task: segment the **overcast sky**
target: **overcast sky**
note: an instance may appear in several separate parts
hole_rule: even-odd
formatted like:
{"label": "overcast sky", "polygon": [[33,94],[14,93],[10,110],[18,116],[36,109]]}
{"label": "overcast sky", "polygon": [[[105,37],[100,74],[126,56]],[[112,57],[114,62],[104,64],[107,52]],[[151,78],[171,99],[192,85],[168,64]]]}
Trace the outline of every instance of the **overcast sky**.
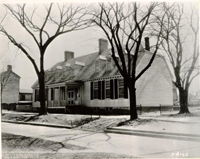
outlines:
{"label": "overcast sky", "polygon": [[[95,28],[89,28],[84,30],[73,32],[66,34],[62,35],[55,40],[51,43],[46,52],[44,66],[45,70],[52,66],[56,63],[64,60],[64,51],[73,51],[75,56],[76,57],[99,51],[98,50],[98,38],[105,38],[104,34],[99,30]],[[32,64],[23,53],[19,52],[17,48],[10,43],[9,43],[7,39],[0,34],[0,58],[5,62],[4,66],[4,70],[6,69],[6,65],[8,64],[12,65],[14,72],[18,74],[21,78],[20,83],[20,89],[30,89],[33,84],[37,79],[35,71]],[[10,18],[6,25],[9,25],[9,30],[14,31],[16,35],[20,37],[23,40],[27,41],[29,40],[27,36],[24,37],[23,30],[17,23],[13,22]],[[200,78],[196,78],[191,86],[191,91],[196,92],[200,86]],[[39,62],[39,56],[33,55],[37,63]],[[1,0],[0,2],[6,2]]]}

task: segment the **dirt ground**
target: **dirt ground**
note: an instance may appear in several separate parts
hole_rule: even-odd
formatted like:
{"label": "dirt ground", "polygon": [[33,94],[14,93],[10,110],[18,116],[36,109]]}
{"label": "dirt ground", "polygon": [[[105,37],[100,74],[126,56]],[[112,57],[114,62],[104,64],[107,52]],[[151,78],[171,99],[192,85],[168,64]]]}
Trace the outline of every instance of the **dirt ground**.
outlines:
{"label": "dirt ground", "polygon": [[[65,143],[55,142],[36,138],[26,137],[23,136],[4,133],[2,133],[2,149],[3,153],[2,155],[2,159],[103,159],[101,158],[117,159],[128,158],[126,159],[136,158],[133,156],[123,155],[111,153],[97,152],[88,151],[89,149],[85,147],[78,146]],[[66,149],[69,151],[66,153],[59,153],[58,151],[62,149]],[[82,150],[82,152],[77,152],[77,150]],[[88,150],[85,153],[84,150]]]}

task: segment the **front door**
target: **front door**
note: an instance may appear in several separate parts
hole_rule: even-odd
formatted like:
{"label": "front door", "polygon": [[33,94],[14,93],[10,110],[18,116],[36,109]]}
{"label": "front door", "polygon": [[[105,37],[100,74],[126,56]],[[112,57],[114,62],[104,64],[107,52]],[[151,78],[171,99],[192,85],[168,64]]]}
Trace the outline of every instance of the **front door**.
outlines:
{"label": "front door", "polygon": [[74,101],[75,97],[74,99],[75,95],[74,89],[69,89],[68,92],[68,105],[74,105]]}

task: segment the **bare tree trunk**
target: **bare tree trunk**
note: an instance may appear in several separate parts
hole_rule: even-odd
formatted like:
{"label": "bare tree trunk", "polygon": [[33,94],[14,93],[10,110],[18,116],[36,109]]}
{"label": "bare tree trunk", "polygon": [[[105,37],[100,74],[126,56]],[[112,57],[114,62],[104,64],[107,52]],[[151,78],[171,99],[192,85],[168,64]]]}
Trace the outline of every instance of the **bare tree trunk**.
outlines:
{"label": "bare tree trunk", "polygon": [[129,80],[129,84],[128,85],[129,89],[129,93],[130,97],[129,96],[130,100],[130,120],[134,120],[138,118],[137,111],[136,98],[136,94],[135,83],[132,82],[132,80]]}
{"label": "bare tree trunk", "polygon": [[179,89],[179,93],[180,105],[180,109],[179,114],[182,114],[187,113],[185,114],[190,114],[188,107],[188,90],[187,89],[183,89],[181,86]]}
{"label": "bare tree trunk", "polygon": [[45,96],[45,87],[44,76],[44,72],[41,72],[39,76],[39,94],[40,106],[40,110],[39,114],[42,115],[46,115],[47,114],[47,110],[45,102],[46,101]]}
{"label": "bare tree trunk", "polygon": [[46,115],[47,113],[46,101],[45,88],[45,81],[44,77],[45,79],[44,64],[44,52],[46,51],[42,50],[41,50],[40,65],[40,73],[38,79],[39,77],[39,92],[40,106],[40,110],[39,114],[42,115]]}

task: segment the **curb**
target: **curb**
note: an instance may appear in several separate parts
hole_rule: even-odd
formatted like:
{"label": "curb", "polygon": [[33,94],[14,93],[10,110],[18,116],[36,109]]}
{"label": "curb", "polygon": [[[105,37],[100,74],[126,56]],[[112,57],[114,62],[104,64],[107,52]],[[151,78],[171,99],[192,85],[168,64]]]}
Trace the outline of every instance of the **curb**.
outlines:
{"label": "curb", "polygon": [[1,122],[3,122],[17,124],[31,125],[38,126],[44,126],[49,127],[62,128],[71,129],[75,127],[72,126],[68,126],[70,125],[66,126],[62,125],[48,124],[43,123],[31,122],[32,123],[28,122],[14,121],[5,120],[1,120]]}
{"label": "curb", "polygon": [[[187,123],[197,124],[200,122],[194,121],[181,121],[175,120],[165,119],[159,118],[161,119],[157,118],[151,118],[151,119],[156,120],[167,122],[171,122],[184,123],[184,124]],[[140,117],[142,120],[142,118],[145,119],[149,119],[148,117]]]}
{"label": "curb", "polygon": [[182,140],[191,141],[200,142],[200,135],[194,134],[190,134],[176,133],[164,132],[152,131],[136,130],[125,129],[113,127],[109,127],[103,131],[106,133],[112,133],[128,135],[132,135],[146,137],[162,138],[169,139]]}

